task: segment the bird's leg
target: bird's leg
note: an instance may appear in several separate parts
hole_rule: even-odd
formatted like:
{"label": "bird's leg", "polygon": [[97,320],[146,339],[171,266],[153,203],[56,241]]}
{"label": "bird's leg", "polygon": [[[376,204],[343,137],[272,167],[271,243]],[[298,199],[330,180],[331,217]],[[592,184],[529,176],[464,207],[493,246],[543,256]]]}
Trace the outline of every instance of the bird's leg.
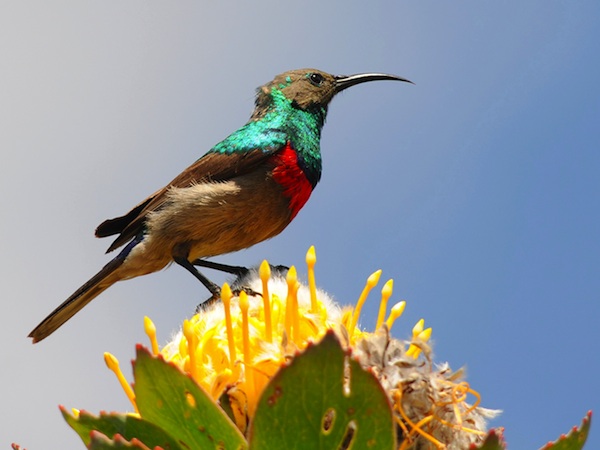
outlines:
{"label": "bird's leg", "polygon": [[197,259],[191,262],[192,265],[197,266],[204,267],[228,273],[236,275],[238,277],[242,277],[248,274],[249,270],[248,268],[241,266],[237,266],[227,265],[201,259]]}
{"label": "bird's leg", "polygon": [[218,299],[220,296],[220,288],[216,284],[212,282],[198,271],[190,261],[185,257],[174,255],[173,254],[173,258],[175,262],[187,270],[205,286],[209,290],[212,295],[212,299]]}
{"label": "bird's leg", "polygon": [[[220,297],[220,289],[215,284],[211,282],[198,271],[194,266],[204,267],[236,275],[236,279],[232,287],[232,292],[235,296],[239,296],[240,292],[244,291],[251,296],[262,296],[262,294],[253,290],[239,282],[250,273],[250,269],[242,266],[235,266],[218,263],[201,259],[197,259],[191,262],[185,257],[178,258],[174,257],[175,262],[181,265],[185,268],[204,284],[213,295],[208,299],[198,305],[195,311],[197,313],[201,312],[214,303]],[[287,272],[289,268],[283,265],[271,266],[271,270],[275,272],[282,273]],[[206,284],[208,281],[216,290],[217,294],[214,293],[211,287]]]}

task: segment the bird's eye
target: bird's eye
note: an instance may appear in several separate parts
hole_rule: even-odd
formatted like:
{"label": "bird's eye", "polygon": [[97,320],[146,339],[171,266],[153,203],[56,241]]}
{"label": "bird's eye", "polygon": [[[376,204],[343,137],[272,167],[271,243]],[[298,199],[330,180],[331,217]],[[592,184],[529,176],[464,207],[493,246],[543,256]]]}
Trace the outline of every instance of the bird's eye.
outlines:
{"label": "bird's eye", "polygon": [[321,86],[324,80],[324,77],[319,73],[310,73],[308,76],[308,77],[310,81],[313,85],[318,87]]}

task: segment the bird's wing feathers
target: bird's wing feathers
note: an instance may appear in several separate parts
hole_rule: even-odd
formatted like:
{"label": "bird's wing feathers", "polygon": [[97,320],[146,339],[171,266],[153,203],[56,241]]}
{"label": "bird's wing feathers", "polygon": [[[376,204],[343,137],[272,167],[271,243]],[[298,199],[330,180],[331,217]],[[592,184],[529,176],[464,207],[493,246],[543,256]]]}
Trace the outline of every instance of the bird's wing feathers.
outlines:
{"label": "bird's wing feathers", "polygon": [[220,181],[229,180],[253,171],[283,147],[275,146],[268,149],[256,149],[249,151],[225,153],[211,152],[206,154],[185,170],[168,184],[137,205],[125,215],[117,218],[106,220],[97,227],[95,234],[98,238],[116,234],[120,234],[107,251],[107,253],[121,246],[137,235],[143,228],[147,214],[158,209],[166,200],[168,190],[173,187],[178,188],[185,188],[204,181]]}
{"label": "bird's wing feathers", "polygon": [[129,211],[126,215],[111,219],[106,220],[97,227],[95,231],[95,237],[105,237],[121,233],[131,222],[137,218],[142,210],[151,202],[154,197],[158,195],[161,191],[157,191]]}

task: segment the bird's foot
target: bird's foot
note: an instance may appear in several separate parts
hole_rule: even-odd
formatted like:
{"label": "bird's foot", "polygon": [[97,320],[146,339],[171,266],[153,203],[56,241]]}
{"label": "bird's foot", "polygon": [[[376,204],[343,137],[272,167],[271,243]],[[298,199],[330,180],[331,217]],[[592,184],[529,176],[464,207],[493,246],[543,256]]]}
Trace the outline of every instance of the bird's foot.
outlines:
{"label": "bird's foot", "polygon": [[221,299],[220,294],[220,290],[219,288],[218,292],[213,292],[211,296],[207,299],[203,301],[196,306],[194,314],[198,314],[205,311],[209,308],[213,306],[215,304]]}
{"label": "bird's foot", "polygon": [[[232,292],[233,296],[238,297],[243,290],[248,296],[258,296],[262,297],[262,293],[255,291],[245,284],[250,282],[249,278],[252,278],[252,274],[256,274],[257,269],[250,269],[240,266],[233,266],[223,265],[203,260],[196,260],[191,264],[214,269],[220,270],[237,275],[235,280],[231,284]],[[221,290],[217,285],[205,279],[203,284],[208,288],[212,295],[207,299],[200,303],[195,309],[195,313],[199,313],[205,311],[210,307],[220,300]],[[289,269],[289,267],[282,265],[270,265],[272,275],[284,277]]]}
{"label": "bird's foot", "polygon": [[258,292],[257,292],[246,286],[239,286],[241,287],[236,287],[232,292],[234,296],[239,297],[239,296],[241,292],[245,292],[248,296],[258,296],[262,297],[262,293]]}
{"label": "bird's foot", "polygon": [[[221,291],[219,287],[217,291],[213,292],[211,296],[196,306],[194,314],[197,314],[205,311],[212,306],[217,302],[221,300]],[[241,286],[232,290],[233,297],[239,297],[241,292],[245,292],[249,296],[258,296],[262,297],[262,293],[257,292],[250,288],[245,286]]]}

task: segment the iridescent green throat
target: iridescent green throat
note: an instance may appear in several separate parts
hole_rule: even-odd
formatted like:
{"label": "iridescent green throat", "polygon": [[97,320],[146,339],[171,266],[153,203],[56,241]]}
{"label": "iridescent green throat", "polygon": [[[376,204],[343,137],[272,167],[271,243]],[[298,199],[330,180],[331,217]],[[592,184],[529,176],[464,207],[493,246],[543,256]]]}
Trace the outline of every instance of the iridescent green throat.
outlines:
{"label": "iridescent green throat", "polygon": [[300,109],[289,100],[280,89],[273,87],[269,93],[270,101],[268,105],[261,105],[266,108],[258,114],[254,114],[252,118],[248,123],[211,149],[211,151],[226,154],[233,154],[239,152],[249,152],[258,150],[267,151],[282,148],[289,142],[298,155],[298,163],[313,186],[319,181],[321,174],[320,136],[325,120],[327,111],[326,107],[318,106],[310,110]]}

